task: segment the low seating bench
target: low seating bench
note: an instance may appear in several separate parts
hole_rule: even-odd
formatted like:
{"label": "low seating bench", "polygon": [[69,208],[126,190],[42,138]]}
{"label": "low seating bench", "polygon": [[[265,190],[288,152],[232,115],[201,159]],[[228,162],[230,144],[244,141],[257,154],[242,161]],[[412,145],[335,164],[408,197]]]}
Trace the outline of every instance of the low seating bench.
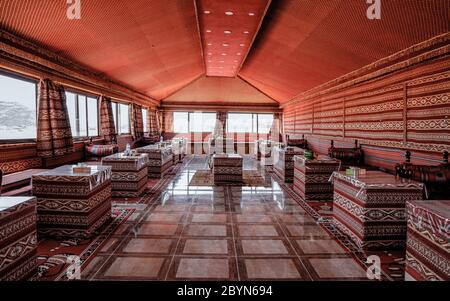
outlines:
{"label": "low seating bench", "polygon": [[2,195],[6,196],[11,195],[15,195],[29,191],[31,189],[30,185],[32,176],[41,172],[47,171],[45,169],[30,169],[22,171],[5,175],[2,176],[1,190],[0,191]]}
{"label": "low seating bench", "polygon": [[363,158],[364,154],[360,144],[358,147],[358,140],[355,140],[355,144],[354,148],[338,148],[334,146],[334,142],[335,141],[331,140],[331,145],[328,151],[328,156],[339,160],[342,162],[342,166],[344,169],[351,166],[359,166],[363,164]]}

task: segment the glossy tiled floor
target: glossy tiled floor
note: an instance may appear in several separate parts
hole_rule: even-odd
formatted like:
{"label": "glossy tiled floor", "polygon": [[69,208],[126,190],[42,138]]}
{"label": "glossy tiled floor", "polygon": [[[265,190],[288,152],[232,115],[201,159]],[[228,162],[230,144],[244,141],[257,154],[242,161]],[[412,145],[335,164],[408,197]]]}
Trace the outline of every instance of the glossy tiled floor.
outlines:
{"label": "glossy tiled floor", "polygon": [[[135,214],[117,230],[83,272],[83,279],[152,280],[283,280],[366,279],[364,269],[333,238],[326,230],[320,226],[290,197],[281,188],[269,173],[265,175],[270,187],[239,187],[235,186],[205,187],[188,186],[189,182],[196,170],[206,168],[206,159],[202,157],[188,158],[188,162],[164,189],[162,195],[148,205],[136,205]],[[257,163],[249,157],[244,159],[244,169],[257,169]]]}

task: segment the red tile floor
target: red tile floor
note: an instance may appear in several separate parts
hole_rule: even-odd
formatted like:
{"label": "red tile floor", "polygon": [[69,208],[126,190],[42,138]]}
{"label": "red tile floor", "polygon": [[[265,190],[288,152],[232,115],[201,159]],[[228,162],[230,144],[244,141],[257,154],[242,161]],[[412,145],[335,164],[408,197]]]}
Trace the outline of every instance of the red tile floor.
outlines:
{"label": "red tile floor", "polygon": [[[270,187],[206,186],[189,186],[189,182],[197,169],[207,169],[205,157],[186,158],[186,162],[176,175],[162,187],[161,194],[153,197],[140,204],[136,204],[134,214],[112,234],[82,272],[82,278],[92,280],[367,280],[365,268],[351,253],[336,240],[332,233],[320,224],[296,201],[292,195],[282,188],[269,172],[261,171],[271,183]],[[256,161],[249,157],[244,159],[244,169],[254,169],[259,168]],[[129,203],[122,203],[115,206],[134,206]]]}

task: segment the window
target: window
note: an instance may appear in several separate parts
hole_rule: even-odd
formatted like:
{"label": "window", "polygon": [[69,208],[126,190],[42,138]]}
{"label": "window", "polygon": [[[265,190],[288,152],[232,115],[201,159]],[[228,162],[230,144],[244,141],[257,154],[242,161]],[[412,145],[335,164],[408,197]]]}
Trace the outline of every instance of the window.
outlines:
{"label": "window", "polygon": [[0,74],[0,140],[5,140],[36,139],[37,134],[36,125],[36,82],[18,77]]}
{"label": "window", "polygon": [[211,132],[214,130],[216,119],[216,113],[189,112],[173,112],[173,122],[174,132],[177,133],[200,132]]}
{"label": "window", "polygon": [[196,112],[192,113],[189,113],[189,131],[192,132],[213,132],[214,130],[216,119],[216,114],[214,113],[207,113]]}
{"label": "window", "polygon": [[124,104],[115,102],[112,102],[113,113],[114,121],[117,133],[120,134],[129,134],[130,132],[130,107],[128,104]]}
{"label": "window", "polygon": [[230,132],[245,133],[249,133],[254,132],[253,129],[253,114],[235,113],[229,113],[228,116],[227,124],[228,128],[227,131]]}
{"label": "window", "polygon": [[66,92],[66,99],[70,122],[72,134],[73,137],[80,137],[97,136],[99,135],[98,114],[98,102],[97,98],[92,97],[81,94],[74,92]]}
{"label": "window", "polygon": [[190,115],[186,112],[174,112],[173,115],[173,124],[174,132],[177,133],[187,133],[189,128],[189,122],[188,115]]}
{"label": "window", "polygon": [[258,114],[257,117],[257,123],[258,133],[261,134],[268,134],[271,128],[272,128],[274,117],[273,119],[273,114]]}
{"label": "window", "polygon": [[229,113],[227,122],[228,132],[247,133],[254,133],[265,134],[269,133],[273,123],[273,114],[267,114],[245,113]]}
{"label": "window", "polygon": [[145,133],[149,132],[148,123],[148,110],[143,108],[142,111],[143,128],[144,132]]}

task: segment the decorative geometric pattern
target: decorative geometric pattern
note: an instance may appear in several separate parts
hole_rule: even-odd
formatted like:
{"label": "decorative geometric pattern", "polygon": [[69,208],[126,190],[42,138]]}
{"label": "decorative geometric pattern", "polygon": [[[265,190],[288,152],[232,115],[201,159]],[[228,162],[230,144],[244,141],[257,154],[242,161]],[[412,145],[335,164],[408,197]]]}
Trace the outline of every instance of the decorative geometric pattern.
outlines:
{"label": "decorative geometric pattern", "polygon": [[347,176],[342,172],[333,173],[334,188],[333,221],[340,230],[348,235],[360,249],[367,250],[405,248],[406,234],[406,224],[405,203],[410,200],[422,200],[423,190],[423,185],[412,181],[402,181],[391,175],[376,171],[367,171],[367,175],[354,178]]}
{"label": "decorative geometric pattern", "polygon": [[[112,167],[112,197],[139,197],[145,190],[148,177],[148,171],[149,159],[148,154],[138,153],[131,156],[127,156],[122,153],[102,158],[102,165],[107,165]],[[172,159],[170,159],[170,163],[172,163]]]}
{"label": "decorative geometric pattern", "polygon": [[133,137],[135,141],[141,139],[144,135],[143,123],[142,106],[133,103],[132,108],[132,113],[131,117],[132,121],[132,125]]}
{"label": "decorative geometric pattern", "polygon": [[174,157],[173,148],[172,144],[168,144],[162,147],[159,143],[135,149],[136,152],[140,154],[147,154],[149,159],[148,164],[148,177],[153,178],[161,178],[169,172],[171,171],[174,164]]}
{"label": "decorative geometric pattern", "polygon": [[48,79],[39,81],[39,106],[37,131],[37,144],[36,142],[37,154],[40,157],[47,157],[60,156],[72,153],[74,151],[73,146],[73,142],[64,88],[62,85],[56,84]]}
{"label": "decorative geometric pattern", "polygon": [[234,154],[223,154],[217,155],[217,154],[212,157],[213,162],[213,166],[212,170],[213,172],[214,184],[231,183],[243,183],[243,160],[242,156]]}
{"label": "decorative geometric pattern", "polygon": [[[38,199],[37,203],[38,221],[38,233],[43,236],[62,237],[74,237],[87,238],[93,235],[100,226],[111,217],[111,169],[100,166],[98,171],[93,171],[91,175],[82,174],[78,175],[71,175],[69,170],[67,175],[54,175],[51,171],[34,176],[32,181],[33,189],[33,193]],[[61,167],[59,173],[65,172]]]}
{"label": "decorative geometric pattern", "polygon": [[0,281],[11,281],[26,280],[32,276],[36,270],[36,257],[37,245],[36,222],[36,198],[32,197],[0,197]]}
{"label": "decorative geometric pattern", "polygon": [[406,275],[415,280],[439,280],[450,281],[450,259],[449,255],[450,251],[450,200],[443,200],[441,201],[410,201],[406,203],[406,207],[408,215],[407,247],[406,260]]}
{"label": "decorative geometric pattern", "polygon": [[315,200],[331,200],[333,197],[333,186],[330,182],[330,177],[333,172],[339,170],[341,164],[339,160],[327,158],[307,159],[303,156],[294,156],[294,171],[293,190],[297,193],[306,201]]}
{"label": "decorative geometric pattern", "polygon": [[117,136],[112,107],[112,103],[110,98],[105,96],[100,96],[100,118],[101,132],[104,138],[106,144],[109,144],[115,141]]}
{"label": "decorative geometric pattern", "polygon": [[[350,82],[327,89],[318,89],[313,93],[304,96],[284,107],[284,125],[286,134],[306,134],[312,150],[325,154],[322,144],[326,144],[328,140],[341,140],[345,143],[357,139],[363,146],[366,161],[373,165],[392,170],[394,166],[386,161],[396,149],[406,149],[423,152],[432,152],[433,157],[450,147],[450,104],[448,58],[444,59],[435,58],[431,61],[429,55],[418,58],[413,50],[405,51],[401,65],[396,65],[386,58],[387,66],[379,70],[387,73],[389,68],[397,68],[399,72],[357,85]],[[441,39],[448,41],[448,36],[438,38],[418,44],[417,47],[430,47],[437,53],[441,46]],[[374,73],[378,68],[374,65],[366,68]],[[375,146],[395,149],[382,151]],[[415,66],[405,69],[400,66],[407,66],[414,62]],[[361,81],[363,76],[354,78],[354,82]],[[429,159],[428,165],[432,165],[433,158]]]}
{"label": "decorative geometric pattern", "polygon": [[294,156],[299,155],[303,155],[304,149],[296,147],[288,147],[284,148],[278,147],[273,147],[273,154],[274,170],[276,175],[279,176],[282,181],[288,183],[292,183],[294,179]]}

